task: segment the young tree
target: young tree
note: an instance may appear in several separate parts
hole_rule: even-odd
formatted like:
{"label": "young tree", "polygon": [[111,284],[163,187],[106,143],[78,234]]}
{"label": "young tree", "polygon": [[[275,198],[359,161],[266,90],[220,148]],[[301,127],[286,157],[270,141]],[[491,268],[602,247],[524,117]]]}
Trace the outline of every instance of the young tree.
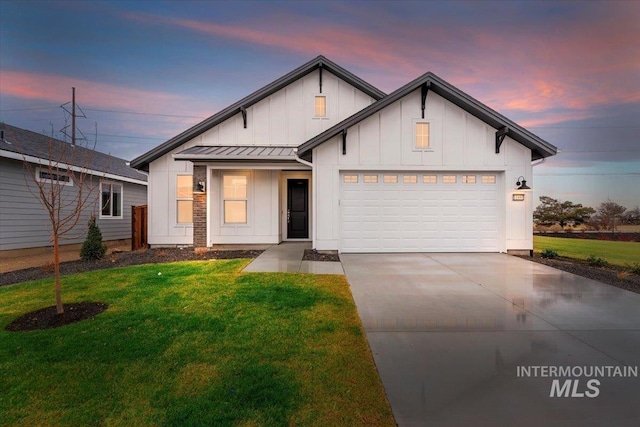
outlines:
{"label": "young tree", "polygon": [[89,221],[89,228],[87,236],[81,248],[80,255],[82,260],[86,261],[102,259],[106,253],[107,247],[103,242],[101,232],[96,222],[95,215],[92,215]]}
{"label": "young tree", "polygon": [[601,203],[597,210],[600,218],[607,224],[607,228],[611,229],[615,234],[616,228],[616,224],[620,222],[620,219],[626,210],[626,208],[614,202],[609,199],[606,201]]}
{"label": "young tree", "polygon": [[[72,231],[79,235],[83,231],[75,228],[86,209],[93,212],[98,197],[93,194],[97,185],[93,182],[92,177],[88,172],[93,156],[94,151],[85,147],[60,141],[50,137],[46,145],[42,147],[37,156],[38,160],[28,158],[23,153],[23,164],[26,171],[25,180],[28,190],[40,201],[48,216],[50,227],[50,240],[53,246],[56,310],[61,315],[64,311],[61,294],[60,269],[60,241],[69,237]],[[15,145],[19,147],[18,140]]]}
{"label": "young tree", "polygon": [[596,211],[590,207],[585,207],[581,204],[575,204],[569,201],[560,201],[547,196],[540,196],[541,204],[535,210],[533,214],[534,221],[539,225],[548,226],[559,224],[562,228],[569,224],[579,225],[587,221],[592,214]]}

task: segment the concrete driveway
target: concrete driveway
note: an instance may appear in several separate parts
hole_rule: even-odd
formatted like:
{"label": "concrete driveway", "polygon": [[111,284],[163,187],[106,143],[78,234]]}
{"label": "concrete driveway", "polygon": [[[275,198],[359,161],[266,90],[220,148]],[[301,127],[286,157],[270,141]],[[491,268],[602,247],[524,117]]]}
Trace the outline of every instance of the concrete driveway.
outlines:
{"label": "concrete driveway", "polygon": [[[397,422],[401,426],[640,426],[640,378],[632,373],[640,374],[640,295],[514,257],[497,254],[342,254],[341,259],[379,371]],[[568,377],[553,375],[553,368],[571,369]],[[588,372],[596,368],[603,372]]]}

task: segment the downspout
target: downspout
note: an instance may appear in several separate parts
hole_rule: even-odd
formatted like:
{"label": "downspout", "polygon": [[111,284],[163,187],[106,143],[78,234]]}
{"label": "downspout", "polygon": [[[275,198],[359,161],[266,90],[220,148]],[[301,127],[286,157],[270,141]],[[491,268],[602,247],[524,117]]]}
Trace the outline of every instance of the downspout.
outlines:
{"label": "downspout", "polygon": [[313,164],[305,160],[301,159],[298,155],[298,150],[297,148],[293,148],[293,150],[294,156],[296,161],[313,169]]}

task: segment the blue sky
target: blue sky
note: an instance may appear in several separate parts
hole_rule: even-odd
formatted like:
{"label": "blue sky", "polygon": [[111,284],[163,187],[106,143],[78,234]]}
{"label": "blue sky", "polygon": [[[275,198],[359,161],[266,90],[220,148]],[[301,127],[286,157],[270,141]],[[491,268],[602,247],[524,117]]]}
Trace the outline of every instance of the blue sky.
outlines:
{"label": "blue sky", "polygon": [[97,149],[128,159],[132,159],[321,53],[387,93],[429,70],[560,148],[561,153],[534,168],[534,197],[544,195],[594,206],[608,198],[631,208],[640,202],[640,2],[555,1],[389,2],[226,2],[76,1],[71,2],[1,1],[0,6],[0,120],[29,130],[59,134],[66,120],[59,106],[71,99],[71,86],[77,87],[77,101],[88,118],[79,120],[78,127],[93,140],[95,122],[98,127]]}

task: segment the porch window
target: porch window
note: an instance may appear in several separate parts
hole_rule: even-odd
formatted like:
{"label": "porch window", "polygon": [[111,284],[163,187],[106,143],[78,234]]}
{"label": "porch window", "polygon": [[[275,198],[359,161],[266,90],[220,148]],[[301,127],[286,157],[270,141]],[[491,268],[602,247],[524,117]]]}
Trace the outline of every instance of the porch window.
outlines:
{"label": "porch window", "polygon": [[122,218],[123,193],[122,184],[100,182],[101,204],[101,211],[100,218]]}
{"label": "porch window", "polygon": [[223,194],[224,224],[247,224],[247,209],[248,179],[247,175],[223,175]]}
{"label": "porch window", "polygon": [[193,175],[178,175],[176,178],[176,222],[179,224],[191,224],[193,221]]}

